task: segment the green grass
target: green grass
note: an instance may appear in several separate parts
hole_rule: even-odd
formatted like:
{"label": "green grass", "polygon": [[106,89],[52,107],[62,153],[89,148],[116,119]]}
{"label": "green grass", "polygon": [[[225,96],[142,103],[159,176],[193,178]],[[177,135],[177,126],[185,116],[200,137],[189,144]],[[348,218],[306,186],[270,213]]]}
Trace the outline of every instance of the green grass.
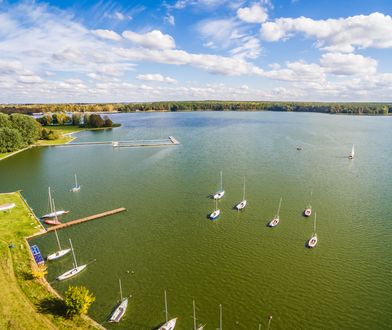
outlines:
{"label": "green grass", "polygon": [[71,125],[67,125],[69,126],[43,126],[44,129],[55,131],[60,133],[61,134],[69,134],[74,133],[88,129],[82,127]]}
{"label": "green grass", "polygon": [[[16,207],[9,211],[0,213],[0,290],[1,294],[0,305],[0,329],[85,329],[94,328],[92,321],[84,318],[67,319],[64,315],[63,301],[58,298],[45,287],[47,281],[33,279],[31,275],[31,267],[34,263],[31,258],[24,238],[38,232],[41,228],[22,199],[20,193],[10,193],[8,194],[0,194],[0,205],[8,203],[15,203]],[[9,244],[13,244],[13,248],[9,248]]]}

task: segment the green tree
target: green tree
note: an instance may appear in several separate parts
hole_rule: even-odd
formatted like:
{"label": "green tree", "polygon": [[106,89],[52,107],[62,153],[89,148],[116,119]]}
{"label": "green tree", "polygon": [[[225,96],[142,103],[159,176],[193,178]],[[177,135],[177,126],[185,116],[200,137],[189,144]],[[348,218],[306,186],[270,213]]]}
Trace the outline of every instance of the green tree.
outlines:
{"label": "green tree", "polygon": [[113,123],[111,119],[107,116],[105,116],[104,119],[104,127],[112,127],[113,125]]}
{"label": "green tree", "polygon": [[11,123],[9,117],[9,115],[1,113],[0,114],[0,128],[4,128],[5,127],[9,128],[11,127]]}
{"label": "green tree", "polygon": [[90,118],[90,127],[95,128],[103,127],[105,123],[101,116],[97,114],[91,114],[89,120]]}
{"label": "green tree", "polygon": [[73,125],[79,126],[81,122],[81,114],[79,112],[76,112],[72,113],[72,121]]}
{"label": "green tree", "polygon": [[3,127],[1,128],[0,129],[0,153],[10,152],[15,151],[23,147],[24,145],[22,137],[18,130],[17,130],[13,128]]}
{"label": "green tree", "polygon": [[91,294],[87,288],[83,286],[69,286],[65,294],[65,298],[66,312],[67,316],[72,317],[78,315],[87,314],[89,308],[91,304],[95,301],[95,297]]}
{"label": "green tree", "polygon": [[38,140],[41,134],[42,126],[32,117],[26,115],[18,114],[12,114],[10,117],[11,127],[17,130],[20,134],[22,138],[24,145],[28,145],[33,143]]}

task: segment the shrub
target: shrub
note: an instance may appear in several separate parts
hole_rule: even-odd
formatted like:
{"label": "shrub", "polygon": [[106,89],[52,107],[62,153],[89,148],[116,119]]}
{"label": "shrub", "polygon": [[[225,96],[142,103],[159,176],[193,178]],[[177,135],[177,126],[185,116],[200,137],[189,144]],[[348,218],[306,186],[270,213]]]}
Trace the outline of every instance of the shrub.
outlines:
{"label": "shrub", "polygon": [[25,146],[21,135],[17,130],[13,128],[3,127],[4,128],[0,128],[0,152],[2,153],[15,151]]}
{"label": "shrub", "polygon": [[87,288],[82,286],[70,286],[65,293],[65,297],[66,313],[68,317],[73,317],[77,315],[87,314],[89,308],[91,304],[95,301],[95,297],[91,294]]}

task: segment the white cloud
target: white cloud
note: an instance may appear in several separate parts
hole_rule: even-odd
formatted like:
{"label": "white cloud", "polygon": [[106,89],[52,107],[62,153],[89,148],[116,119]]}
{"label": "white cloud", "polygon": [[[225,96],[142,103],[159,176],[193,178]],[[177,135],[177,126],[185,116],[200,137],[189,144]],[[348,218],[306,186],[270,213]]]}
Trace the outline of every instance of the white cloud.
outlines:
{"label": "white cloud", "polygon": [[125,31],[122,33],[123,37],[132,42],[143,47],[151,49],[170,49],[175,48],[175,42],[173,38],[169,35],[165,34],[158,30],[154,30],[143,34],[130,31]]}
{"label": "white cloud", "polygon": [[105,12],[104,15],[104,17],[121,21],[126,20],[131,20],[132,18],[132,16],[125,14],[119,11],[114,11],[113,13],[109,13]]}
{"label": "white cloud", "polygon": [[241,45],[229,51],[231,52],[229,53],[236,57],[243,58],[251,58],[253,59],[259,57],[261,51],[261,47],[260,42],[259,40],[253,37],[248,37],[243,39],[244,43]]}
{"label": "white cloud", "polygon": [[322,55],[320,61],[321,66],[325,68],[327,72],[332,73],[336,75],[360,75],[375,74],[377,70],[377,62],[375,59],[356,54],[329,53]]}
{"label": "white cloud", "polygon": [[292,37],[293,33],[303,33],[309,38],[315,38],[317,41],[317,47],[330,52],[352,52],[357,48],[392,48],[392,20],[391,16],[376,12],[369,15],[359,15],[345,18],[321,20],[314,20],[306,17],[292,18],[279,18],[272,22],[267,22],[262,25],[261,32],[262,39],[269,41],[276,41]]}
{"label": "white cloud", "polygon": [[122,39],[122,37],[118,34],[115,32],[111,30],[99,29],[95,30],[90,31],[95,35],[103,39],[113,40],[114,41],[118,41]]}
{"label": "white cloud", "polygon": [[178,82],[174,79],[173,78],[164,76],[160,74],[139,74],[137,77],[138,80],[147,81],[164,82],[171,83],[175,83]]}
{"label": "white cloud", "polygon": [[238,18],[245,22],[250,23],[261,23],[265,22],[268,18],[268,15],[267,10],[256,3],[255,3],[250,7],[238,8],[237,13]]}
{"label": "white cloud", "polygon": [[164,17],[164,21],[170,25],[173,26],[175,25],[175,19],[173,15],[169,14]]}

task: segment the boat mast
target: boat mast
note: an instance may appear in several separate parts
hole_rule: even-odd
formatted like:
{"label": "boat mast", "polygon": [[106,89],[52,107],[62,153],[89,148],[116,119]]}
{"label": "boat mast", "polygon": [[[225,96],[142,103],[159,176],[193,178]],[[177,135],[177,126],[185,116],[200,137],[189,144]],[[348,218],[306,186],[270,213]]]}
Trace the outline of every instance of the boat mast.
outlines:
{"label": "boat mast", "polygon": [[221,186],[221,191],[223,191],[223,178],[222,171],[220,171]]}
{"label": "boat mast", "polygon": [[219,305],[220,309],[220,325],[219,330],[222,330],[222,305],[221,304]]}
{"label": "boat mast", "polygon": [[73,247],[71,239],[69,239],[70,244],[73,256],[75,268],[79,267],[77,265],[76,257],[75,256]]}
{"label": "boat mast", "polygon": [[[50,212],[54,212],[54,217],[57,224],[59,222],[56,211],[54,199],[52,199],[52,211]],[[56,235],[57,237],[57,234]]]}
{"label": "boat mast", "polygon": [[76,173],[75,176],[75,187],[78,187],[77,178]]}
{"label": "boat mast", "polygon": [[281,196],[278,209],[277,213],[277,217],[279,217],[280,210],[282,201],[282,197]]}
{"label": "boat mast", "polygon": [[168,316],[167,301],[167,297],[166,290],[164,290],[165,306],[165,312],[166,322],[168,322]]}
{"label": "boat mast", "polygon": [[271,329],[270,328],[271,323],[272,319],[272,315],[270,315],[268,319],[268,325],[267,330]]}
{"label": "boat mast", "polygon": [[196,317],[195,306],[195,302],[193,299],[193,312],[194,326],[194,330],[196,330]]}
{"label": "boat mast", "polygon": [[55,231],[55,234],[57,241],[60,252],[62,250],[58,236],[57,231],[58,230],[53,230]]}
{"label": "boat mast", "polygon": [[244,177],[244,183],[243,196],[243,200],[245,200],[245,175]]}
{"label": "boat mast", "polygon": [[51,195],[51,191],[50,187],[48,187],[49,199],[50,212],[52,213],[53,211],[52,199]]}
{"label": "boat mast", "polygon": [[123,299],[122,292],[121,279],[119,279],[120,294],[120,301],[122,302]]}
{"label": "boat mast", "polygon": [[215,199],[215,212],[218,208],[217,207],[217,199]]}
{"label": "boat mast", "polygon": [[316,218],[317,214],[315,212],[314,226],[314,235],[316,235]]}

